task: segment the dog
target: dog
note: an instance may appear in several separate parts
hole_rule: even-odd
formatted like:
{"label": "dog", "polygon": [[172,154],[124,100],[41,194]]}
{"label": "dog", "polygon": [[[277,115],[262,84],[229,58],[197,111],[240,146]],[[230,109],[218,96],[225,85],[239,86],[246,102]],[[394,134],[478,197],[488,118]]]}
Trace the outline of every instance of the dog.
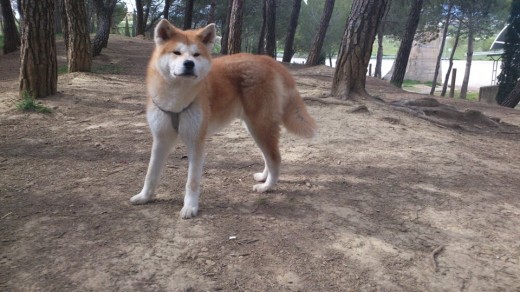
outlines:
{"label": "dog", "polygon": [[166,20],[161,20],[156,27],[154,33],[155,48],[149,62],[146,81],[147,89],[147,121],[153,137],[151,156],[143,187],[140,193],[130,198],[131,204],[144,204],[153,200],[155,189],[171,148],[179,136],[188,148],[188,176],[185,190],[184,205],[180,213],[182,218],[187,219],[197,215],[199,207],[200,185],[203,170],[204,150],[206,138],[218,131],[235,119],[240,118],[262,152],[265,166],[262,172],[254,174],[254,179],[259,183],[254,185],[253,190],[257,192],[266,192],[274,187],[278,179],[281,160],[279,146],[280,126],[284,125],[287,130],[301,137],[310,138],[316,134],[316,123],[309,114],[292,77],[285,67],[269,57],[241,53],[212,59],[211,54],[216,36],[215,24],[211,24],[198,30],[180,30]]}

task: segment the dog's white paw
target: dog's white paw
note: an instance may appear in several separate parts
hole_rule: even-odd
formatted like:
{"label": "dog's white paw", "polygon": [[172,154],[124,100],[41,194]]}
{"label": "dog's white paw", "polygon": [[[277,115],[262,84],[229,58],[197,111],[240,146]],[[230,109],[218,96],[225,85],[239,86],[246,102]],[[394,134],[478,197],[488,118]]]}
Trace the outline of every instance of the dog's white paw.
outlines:
{"label": "dog's white paw", "polygon": [[260,193],[262,193],[266,192],[271,189],[271,186],[270,186],[265,183],[263,184],[257,184],[253,186],[253,191]]}
{"label": "dog's white paw", "polygon": [[265,173],[256,173],[253,175],[255,180],[259,182],[265,182],[265,181],[267,178],[267,173],[263,174]]}
{"label": "dog's white paw", "polygon": [[152,199],[152,197],[148,196],[146,196],[143,194],[140,193],[134,196],[130,199],[131,204],[137,205],[144,204],[145,204],[151,201]]}
{"label": "dog's white paw", "polygon": [[180,214],[182,219],[188,219],[192,218],[196,216],[198,212],[198,207],[188,206],[184,206],[181,211]]}

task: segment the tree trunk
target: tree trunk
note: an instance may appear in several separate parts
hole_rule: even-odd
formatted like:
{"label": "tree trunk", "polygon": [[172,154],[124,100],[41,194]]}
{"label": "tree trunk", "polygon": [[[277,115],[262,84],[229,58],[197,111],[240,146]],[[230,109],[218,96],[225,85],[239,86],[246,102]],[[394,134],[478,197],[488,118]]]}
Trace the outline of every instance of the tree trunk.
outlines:
{"label": "tree trunk", "polygon": [[458,46],[458,43],[460,38],[462,26],[462,23],[459,23],[454,42],[451,54],[450,55],[449,61],[449,65],[446,73],[441,94],[444,97],[446,94],[450,76],[453,65],[453,61],[456,50]]}
{"label": "tree trunk", "polygon": [[228,54],[235,54],[241,52],[241,42],[242,26],[243,16],[244,0],[232,0],[233,4],[230,19],[229,31],[228,42]]}
{"label": "tree trunk", "polygon": [[90,37],[87,25],[87,18],[84,0],[64,0],[67,17],[68,26],[67,31],[69,32],[68,57],[68,72],[91,72],[92,57]]}
{"label": "tree trunk", "polygon": [[266,0],[266,40],[265,53],[269,56],[276,59],[276,39],[275,34],[276,12],[276,0]]}
{"label": "tree trunk", "polygon": [[228,4],[226,18],[225,26],[223,28],[223,33],[221,41],[221,54],[228,54],[228,48],[229,32],[231,17],[233,5],[233,0],[228,0]]}
{"label": "tree trunk", "polygon": [[184,15],[184,21],[183,28],[184,30],[191,29],[192,27],[193,10],[194,4],[194,0],[186,0]]}
{"label": "tree trunk", "polygon": [[410,54],[414,39],[415,33],[419,23],[423,0],[414,0],[408,16],[404,35],[396,57],[394,69],[390,82],[396,86],[401,88],[404,78]]}
{"label": "tree trunk", "polygon": [[353,98],[357,95],[364,96],[368,96],[365,87],[367,67],[371,56],[373,43],[386,6],[389,0],[354,0],[350,14],[347,22],[347,26],[342,39],[335,72],[333,79],[331,95],[344,100]]}
{"label": "tree trunk", "polygon": [[144,37],[145,32],[144,13],[142,0],[137,0],[135,1],[136,5],[136,18],[135,22],[136,28],[136,35],[143,35]]}
{"label": "tree trunk", "polygon": [[465,72],[462,85],[461,87],[460,96],[461,99],[466,99],[467,94],[471,68],[474,49],[474,41],[473,36],[474,38],[473,32],[471,27],[470,26],[468,33],[468,37],[467,52],[466,61]]}
{"label": "tree trunk", "polygon": [[92,53],[94,57],[99,55],[104,47],[106,47],[109,38],[111,23],[111,19],[117,0],[94,0],[96,11],[98,18],[98,30],[94,39],[92,43]]}
{"label": "tree trunk", "polygon": [[65,26],[62,26],[62,22],[57,20],[61,19],[60,18],[63,12],[64,6],[63,1],[65,0],[55,0],[54,4],[55,6],[54,14],[55,24],[55,33],[59,34],[64,32],[62,31],[67,29],[66,28]]}
{"label": "tree trunk", "polygon": [[513,108],[514,108],[519,104],[520,100],[520,80],[518,80],[515,85],[515,86],[511,92],[508,95],[500,104],[502,106]]}
{"label": "tree trunk", "polygon": [[262,25],[260,31],[259,39],[257,49],[257,54],[264,54],[265,52],[265,39],[266,35],[267,11],[266,12],[267,8],[266,9],[267,4],[267,0],[263,0],[262,13]]}
{"label": "tree trunk", "polygon": [[[68,48],[69,43],[69,39],[68,22],[67,14],[65,6],[64,0],[58,0],[60,9],[60,17],[61,27],[64,28],[63,31],[63,37],[66,50],[68,52],[69,46]],[[55,19],[56,23],[57,22],[59,20]]]}
{"label": "tree trunk", "polygon": [[313,42],[305,65],[317,65],[320,59],[321,51],[326,34],[332,14],[335,2],[335,0],[326,0],[323,12],[317,32],[314,37]]}
{"label": "tree trunk", "polygon": [[2,14],[4,23],[3,27],[4,45],[3,50],[4,54],[8,54],[17,50],[20,44],[20,38],[16,26],[14,14],[11,5],[10,0],[0,0]]}
{"label": "tree trunk", "polygon": [[165,2],[162,15],[163,15],[163,18],[168,20],[169,18],[169,11],[173,0],[165,0]]}
{"label": "tree trunk", "polygon": [[216,5],[216,0],[211,0],[210,4],[210,8],[208,18],[207,24],[215,23]]}
{"label": "tree trunk", "polygon": [[447,14],[443,31],[443,34],[439,53],[437,57],[436,65],[434,75],[432,82],[432,86],[431,88],[430,95],[434,95],[437,83],[437,80],[439,72],[441,67],[442,57],[446,41],[451,16],[451,12],[453,5],[451,1],[450,0],[447,12]]}
{"label": "tree trunk", "polygon": [[390,1],[389,1],[387,6],[386,6],[382,22],[379,26],[377,31],[378,31],[377,37],[378,43],[378,48],[376,58],[376,64],[375,68],[374,77],[377,78],[381,79],[383,78],[382,71],[382,65],[384,53],[383,42],[385,29],[384,28],[384,24],[386,23],[388,16],[389,11],[391,7],[392,2]]}
{"label": "tree trunk", "polygon": [[381,79],[382,77],[382,71],[383,51],[383,40],[384,32],[383,27],[381,24],[379,27],[377,36],[378,46],[376,58],[376,64],[375,68],[374,77],[377,78]]}
{"label": "tree trunk", "polygon": [[302,0],[293,0],[293,6],[286,36],[284,51],[283,57],[282,61],[289,63],[294,55],[294,40],[301,8],[301,4]]}
{"label": "tree trunk", "polygon": [[35,98],[41,98],[50,95],[55,94],[57,89],[57,62],[55,41],[54,10],[54,0],[41,0],[37,1],[29,0],[22,0],[22,13],[24,21],[23,25],[20,57],[21,61],[20,80],[20,98],[26,93]]}

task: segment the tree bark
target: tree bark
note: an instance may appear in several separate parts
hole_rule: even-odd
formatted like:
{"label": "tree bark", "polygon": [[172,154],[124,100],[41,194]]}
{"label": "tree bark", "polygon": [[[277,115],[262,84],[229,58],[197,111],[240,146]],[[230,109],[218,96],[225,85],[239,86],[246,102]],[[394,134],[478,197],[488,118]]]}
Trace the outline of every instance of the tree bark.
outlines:
{"label": "tree bark", "polygon": [[[67,14],[64,0],[57,0],[58,3],[59,1],[60,13],[60,17],[61,27],[64,28],[63,31],[63,37],[66,50],[68,52],[69,46],[68,48],[69,43],[69,39],[68,22]],[[57,18],[55,21],[58,22]]]}
{"label": "tree bark", "polygon": [[165,2],[163,10],[163,18],[168,20],[169,18],[169,11],[173,0],[165,0]]}
{"label": "tree bark", "polygon": [[364,96],[368,96],[365,87],[367,67],[370,60],[373,44],[377,30],[389,0],[354,0],[345,31],[342,40],[335,72],[333,79],[331,94],[342,100],[351,99],[357,95]]}
{"label": "tree bark", "polygon": [[382,77],[382,71],[383,51],[383,43],[384,31],[382,27],[383,27],[381,24],[378,30],[377,38],[378,46],[376,58],[376,64],[375,68],[374,77],[377,78],[381,79]]}
{"label": "tree bark", "polygon": [[266,36],[265,51],[266,55],[270,56],[276,59],[276,39],[275,35],[276,13],[276,0],[266,0]]}
{"label": "tree bark", "polygon": [[382,65],[384,53],[383,42],[385,30],[384,28],[384,24],[386,23],[391,6],[392,2],[390,0],[385,8],[383,19],[378,28],[377,33],[378,48],[376,56],[376,64],[374,73],[374,77],[377,78],[381,79],[383,78],[382,71]]}
{"label": "tree bark", "polygon": [[514,108],[519,104],[520,100],[520,80],[518,80],[515,85],[515,86],[511,92],[508,95],[500,104],[502,106],[513,108]]}
{"label": "tree bark", "polygon": [[94,0],[96,11],[98,18],[98,30],[94,39],[92,43],[92,53],[94,57],[99,55],[104,47],[106,47],[109,38],[111,23],[111,19],[117,0]]}
{"label": "tree bark", "polygon": [[283,57],[282,61],[289,63],[294,55],[294,40],[301,8],[301,4],[302,0],[294,0],[290,20],[287,31],[286,37]]}
{"label": "tree bark", "polygon": [[266,33],[267,13],[267,7],[266,9],[267,4],[267,0],[263,0],[262,11],[262,25],[260,31],[258,44],[257,49],[257,54],[264,54],[265,52],[265,41]]}
{"label": "tree bark", "polygon": [[323,13],[320,22],[317,32],[314,37],[312,46],[311,46],[307,60],[305,65],[317,65],[320,59],[320,56],[323,44],[329,24],[332,14],[335,2],[335,0],[326,0]]}
{"label": "tree bark", "polygon": [[11,5],[10,0],[0,0],[1,8],[4,23],[3,27],[4,43],[3,51],[5,55],[12,52],[17,51],[20,44],[20,38],[16,26],[14,14]]}
{"label": "tree bark", "polygon": [[471,67],[472,63],[472,59],[474,50],[474,36],[472,28],[470,27],[468,31],[468,39],[467,50],[466,61],[465,72],[462,85],[461,87],[460,96],[461,99],[466,99],[468,89],[470,74]]}
{"label": "tree bark", "polygon": [[443,30],[443,34],[439,53],[437,57],[435,70],[431,88],[430,95],[434,95],[437,83],[437,80],[438,76],[441,66],[442,57],[446,41],[449,26],[451,17],[451,13],[453,5],[454,4],[450,1],[448,6],[446,20],[445,19],[445,24]]}
{"label": "tree bark", "polygon": [[228,4],[226,18],[225,26],[224,26],[222,35],[221,44],[221,54],[228,54],[228,48],[229,32],[231,17],[233,5],[233,0],[228,0]]}
{"label": "tree bark", "polygon": [[21,7],[24,21],[23,25],[20,57],[21,61],[20,78],[20,98],[26,93],[35,98],[41,98],[50,95],[55,94],[57,89],[57,62],[55,41],[54,10],[54,0],[41,0],[37,1],[29,0],[22,0]]}
{"label": "tree bark", "polygon": [[452,50],[450,56],[449,61],[449,65],[447,70],[443,84],[443,87],[441,92],[441,96],[445,96],[446,94],[451,72],[453,65],[453,61],[456,50],[457,49],[461,33],[462,25],[462,23],[459,23],[455,37],[455,38]]}
{"label": "tree bark", "polygon": [[136,6],[136,18],[135,22],[136,30],[136,35],[143,35],[144,37],[145,32],[144,13],[142,0],[135,0]]}
{"label": "tree bark", "polygon": [[235,54],[241,52],[241,40],[242,28],[243,16],[244,0],[232,0],[233,4],[230,19],[229,31],[228,42],[228,54]]}
{"label": "tree bark", "polygon": [[184,30],[191,29],[192,27],[193,10],[194,4],[194,0],[186,0],[184,15],[184,21],[183,28]]}
{"label": "tree bark", "polygon": [[68,72],[91,72],[92,55],[89,31],[87,25],[87,18],[84,0],[64,0],[65,8],[67,16],[67,21],[68,25],[67,30],[69,33],[68,55]]}
{"label": "tree bark", "polygon": [[394,69],[390,82],[396,86],[401,88],[404,78],[410,54],[414,39],[415,33],[419,23],[423,0],[414,0],[408,16],[404,35],[396,57]]}

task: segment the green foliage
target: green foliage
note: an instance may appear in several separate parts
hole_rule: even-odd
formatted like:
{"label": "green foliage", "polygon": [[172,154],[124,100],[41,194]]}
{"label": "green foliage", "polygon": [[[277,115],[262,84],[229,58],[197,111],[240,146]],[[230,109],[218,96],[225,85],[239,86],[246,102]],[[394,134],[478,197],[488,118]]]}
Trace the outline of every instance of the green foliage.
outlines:
{"label": "green foliage", "polygon": [[101,74],[121,74],[122,72],[122,68],[120,65],[116,64],[100,64],[102,65],[95,66],[92,68],[92,72],[94,73]]}
{"label": "green foliage", "polygon": [[58,66],[58,74],[60,75],[68,73],[68,69],[67,65],[61,65],[63,66]]}
{"label": "green foliage", "polygon": [[4,42],[4,36],[2,35],[0,35],[0,51],[3,50]]}
{"label": "green foliage", "polygon": [[22,99],[16,103],[16,108],[22,111],[27,112],[49,113],[53,112],[52,111],[49,107],[47,107],[36,101],[34,97],[29,93],[26,90],[22,95]]}

